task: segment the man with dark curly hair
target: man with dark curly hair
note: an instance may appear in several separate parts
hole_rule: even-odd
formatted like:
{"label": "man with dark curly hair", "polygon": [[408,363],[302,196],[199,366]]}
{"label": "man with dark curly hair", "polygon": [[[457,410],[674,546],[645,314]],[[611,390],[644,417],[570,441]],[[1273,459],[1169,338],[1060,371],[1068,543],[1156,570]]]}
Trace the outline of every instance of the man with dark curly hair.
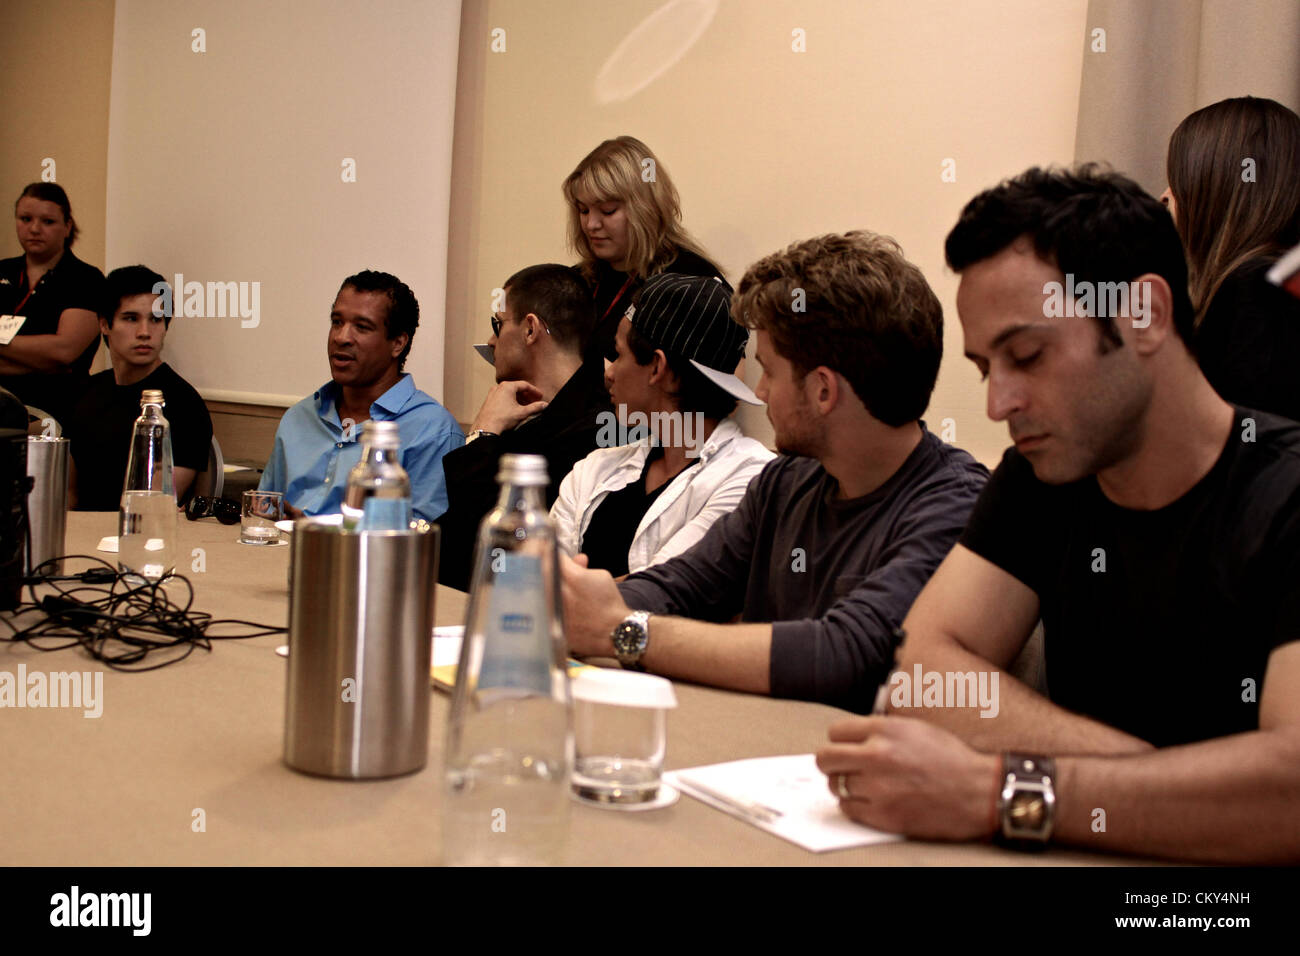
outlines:
{"label": "man with dark curly hair", "polygon": [[402,465],[410,476],[413,514],[429,521],[436,520],[448,507],[442,459],[447,452],[464,444],[464,434],[452,415],[438,401],[415,387],[412,376],[402,371],[419,321],[419,305],[410,288],[389,273],[364,271],[345,279],[332,306],[327,344],[332,380],[285,412],[277,431],[273,451],[259,486],[263,490],[284,492],[286,508],[294,516],[339,513],[350,470],[361,460],[360,425],[369,419],[399,423]]}

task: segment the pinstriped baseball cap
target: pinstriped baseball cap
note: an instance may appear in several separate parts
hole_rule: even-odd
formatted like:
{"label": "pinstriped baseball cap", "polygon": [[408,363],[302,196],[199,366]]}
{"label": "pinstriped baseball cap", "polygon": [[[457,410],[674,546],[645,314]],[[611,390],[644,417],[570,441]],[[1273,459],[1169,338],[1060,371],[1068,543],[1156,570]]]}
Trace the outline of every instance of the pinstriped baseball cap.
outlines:
{"label": "pinstriped baseball cap", "polygon": [[731,287],[719,278],[662,273],[648,279],[639,291],[635,304],[624,313],[636,330],[657,347],[683,356],[713,383],[739,400],[754,405],[763,404],[745,383],[732,374],[743,357],[748,339],[748,330],[732,320],[730,313]]}

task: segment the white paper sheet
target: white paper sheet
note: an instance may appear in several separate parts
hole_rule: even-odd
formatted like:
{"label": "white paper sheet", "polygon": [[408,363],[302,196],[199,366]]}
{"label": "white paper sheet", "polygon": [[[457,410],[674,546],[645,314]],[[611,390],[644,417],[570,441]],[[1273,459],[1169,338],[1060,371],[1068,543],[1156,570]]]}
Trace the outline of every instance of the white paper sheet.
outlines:
{"label": "white paper sheet", "polygon": [[458,666],[464,628],[463,625],[437,626],[433,631],[431,667],[449,666]]}
{"label": "white paper sheet", "polygon": [[[820,852],[901,840],[901,836],[872,829],[850,820],[839,810],[839,801],[829,792],[826,776],[817,768],[813,754],[802,754],[742,760],[663,773],[664,779],[690,796],[813,852]],[[768,822],[739,808],[745,805],[759,805],[780,815]]]}

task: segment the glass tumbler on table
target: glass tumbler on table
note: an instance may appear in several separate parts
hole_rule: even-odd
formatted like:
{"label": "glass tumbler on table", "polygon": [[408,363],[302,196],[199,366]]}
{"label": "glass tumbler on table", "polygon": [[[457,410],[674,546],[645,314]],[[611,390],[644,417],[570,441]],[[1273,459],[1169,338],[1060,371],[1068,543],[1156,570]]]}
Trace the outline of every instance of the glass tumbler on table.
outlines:
{"label": "glass tumbler on table", "polygon": [[243,492],[241,530],[239,539],[241,543],[253,545],[264,545],[277,544],[280,539],[280,532],[275,522],[283,519],[284,514],[282,493],[252,490]]}

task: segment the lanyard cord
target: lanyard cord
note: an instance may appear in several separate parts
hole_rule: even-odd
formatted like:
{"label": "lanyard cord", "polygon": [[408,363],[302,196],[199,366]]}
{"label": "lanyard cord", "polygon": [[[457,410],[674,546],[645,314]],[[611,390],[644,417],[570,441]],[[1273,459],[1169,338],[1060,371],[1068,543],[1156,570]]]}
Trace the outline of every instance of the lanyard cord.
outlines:
{"label": "lanyard cord", "polygon": [[[14,315],[20,314],[20,311],[30,298],[34,291],[34,287],[29,287],[26,294],[23,298],[14,308]],[[25,265],[22,272],[20,289],[27,284],[27,271]]]}
{"label": "lanyard cord", "polygon": [[606,317],[607,318],[614,307],[622,298],[624,294],[635,280],[635,275],[633,274],[628,276],[623,285],[610,304],[601,318],[602,323]]}

